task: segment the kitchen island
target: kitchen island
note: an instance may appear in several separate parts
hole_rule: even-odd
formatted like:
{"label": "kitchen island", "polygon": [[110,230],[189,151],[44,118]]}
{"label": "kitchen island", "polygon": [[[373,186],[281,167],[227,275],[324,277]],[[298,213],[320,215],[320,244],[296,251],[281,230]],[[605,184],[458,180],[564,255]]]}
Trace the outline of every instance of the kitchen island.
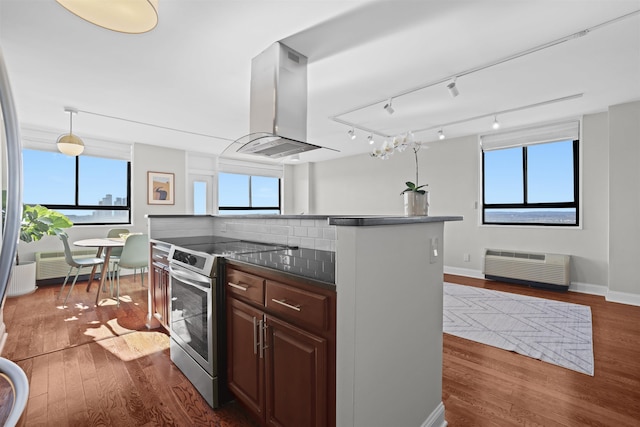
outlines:
{"label": "kitchen island", "polygon": [[461,217],[395,217],[345,216],[341,217],[269,216],[238,217],[188,216],[163,217],[149,216],[149,231],[152,238],[162,237],[162,233],[184,236],[201,234],[206,227],[213,234],[241,238],[257,238],[264,235],[264,241],[273,242],[275,236],[283,239],[275,243],[299,242],[312,242],[314,237],[323,250],[335,248],[335,284],[337,296],[336,375],[336,426],[446,426],[442,396],[442,316],[443,242],[444,222],[461,220]]}

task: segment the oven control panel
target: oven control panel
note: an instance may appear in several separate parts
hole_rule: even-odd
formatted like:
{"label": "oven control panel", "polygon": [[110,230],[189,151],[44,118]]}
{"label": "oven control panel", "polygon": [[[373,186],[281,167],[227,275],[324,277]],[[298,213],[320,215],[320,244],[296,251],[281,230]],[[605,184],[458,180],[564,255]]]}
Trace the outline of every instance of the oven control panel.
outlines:
{"label": "oven control panel", "polygon": [[171,259],[177,261],[186,265],[194,267],[198,269],[203,270],[207,261],[207,256],[199,256],[199,255],[177,249],[175,249],[171,255]]}

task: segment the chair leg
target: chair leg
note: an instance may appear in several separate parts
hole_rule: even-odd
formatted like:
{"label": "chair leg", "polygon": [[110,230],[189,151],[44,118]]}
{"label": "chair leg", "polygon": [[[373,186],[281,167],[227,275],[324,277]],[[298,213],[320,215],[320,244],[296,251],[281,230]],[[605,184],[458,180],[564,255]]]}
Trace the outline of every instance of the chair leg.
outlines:
{"label": "chair leg", "polygon": [[119,264],[118,267],[116,269],[116,282],[117,302],[117,307],[119,307],[120,301],[120,269]]}
{"label": "chair leg", "polygon": [[75,285],[81,269],[79,268],[78,268],[75,276],[68,293],[63,303],[63,306],[66,306],[67,301]]}
{"label": "chair leg", "polygon": [[66,276],[64,281],[57,298],[58,299],[60,298],[60,294],[61,295],[68,280],[73,269],[71,266]]}

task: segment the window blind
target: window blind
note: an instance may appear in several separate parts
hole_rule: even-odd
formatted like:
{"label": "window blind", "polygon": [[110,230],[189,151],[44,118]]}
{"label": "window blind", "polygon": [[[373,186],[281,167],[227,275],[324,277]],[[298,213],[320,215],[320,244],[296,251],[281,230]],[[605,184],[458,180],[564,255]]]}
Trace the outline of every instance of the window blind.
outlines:
{"label": "window blind", "polygon": [[536,126],[520,129],[484,135],[480,135],[481,146],[483,151],[488,151],[509,148],[520,147],[537,144],[557,141],[572,140],[579,140],[580,123],[577,119],[572,121]]}
{"label": "window blind", "polygon": [[283,164],[277,164],[273,165],[271,164],[248,162],[239,160],[225,159],[218,158],[218,171],[225,173],[241,174],[245,175],[273,177],[281,179],[283,175]]}

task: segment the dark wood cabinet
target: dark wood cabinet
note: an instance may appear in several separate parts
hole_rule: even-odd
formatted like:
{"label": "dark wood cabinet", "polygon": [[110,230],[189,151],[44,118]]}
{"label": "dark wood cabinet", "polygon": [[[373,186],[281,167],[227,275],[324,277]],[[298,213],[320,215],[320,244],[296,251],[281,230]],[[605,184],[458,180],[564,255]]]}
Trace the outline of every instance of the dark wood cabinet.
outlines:
{"label": "dark wood cabinet", "polygon": [[228,381],[230,390],[264,425],[285,427],[292,426],[322,427],[335,425],[335,312],[336,294],[333,290],[307,283],[299,283],[294,277],[273,275],[271,271],[250,266],[235,265],[227,267],[227,315]]}
{"label": "dark wood cabinet", "polygon": [[168,248],[164,246],[152,243],[150,252],[151,258],[151,282],[150,287],[151,299],[151,313],[160,323],[165,329],[169,330],[169,276],[167,256],[168,256]]}
{"label": "dark wood cabinet", "polygon": [[259,322],[263,317],[263,312],[244,303],[234,298],[230,298],[227,307],[227,344],[228,348],[227,377],[229,389],[251,410],[262,419],[265,407],[264,398],[264,363],[258,348],[258,332]]}

